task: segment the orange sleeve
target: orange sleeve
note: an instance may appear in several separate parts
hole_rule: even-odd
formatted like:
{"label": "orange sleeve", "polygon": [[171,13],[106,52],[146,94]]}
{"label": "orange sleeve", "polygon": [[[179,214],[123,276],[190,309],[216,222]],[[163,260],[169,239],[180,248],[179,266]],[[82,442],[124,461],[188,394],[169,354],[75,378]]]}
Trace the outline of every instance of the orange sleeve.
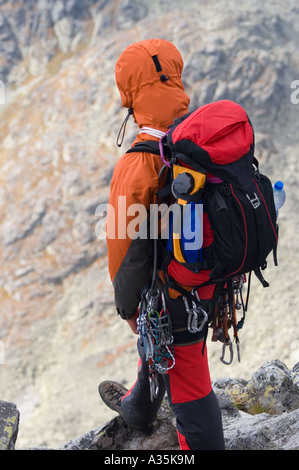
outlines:
{"label": "orange sleeve", "polygon": [[[129,153],[122,157],[115,168],[111,184],[107,221],[106,234],[109,272],[114,288],[116,309],[122,317],[128,319],[134,315],[140,300],[140,290],[150,281],[152,273],[151,250],[151,242],[147,224],[149,207],[155,202],[155,194],[159,186],[158,172],[161,165],[159,156],[146,153]],[[135,234],[139,231],[139,236]]]}

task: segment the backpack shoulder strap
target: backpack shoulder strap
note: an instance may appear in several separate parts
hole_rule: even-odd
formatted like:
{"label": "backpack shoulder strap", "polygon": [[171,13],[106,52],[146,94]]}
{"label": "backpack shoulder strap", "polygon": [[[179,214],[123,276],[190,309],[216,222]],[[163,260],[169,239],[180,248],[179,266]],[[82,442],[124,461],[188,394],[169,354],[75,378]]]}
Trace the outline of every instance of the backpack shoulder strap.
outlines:
{"label": "backpack shoulder strap", "polygon": [[126,153],[141,152],[146,152],[158,155],[160,155],[159,142],[155,141],[143,141],[145,142],[140,142],[138,143],[133,147],[126,151]]}
{"label": "backpack shoulder strap", "polygon": [[[126,153],[143,152],[151,153],[160,156],[160,147],[158,141],[144,141],[136,144],[135,146],[128,149]],[[171,187],[169,179],[170,175],[167,170],[166,176],[163,187],[158,190],[156,194],[160,199],[163,202],[167,201],[171,192]],[[160,179],[164,170],[169,168],[164,165],[161,170],[159,174],[159,179]]]}

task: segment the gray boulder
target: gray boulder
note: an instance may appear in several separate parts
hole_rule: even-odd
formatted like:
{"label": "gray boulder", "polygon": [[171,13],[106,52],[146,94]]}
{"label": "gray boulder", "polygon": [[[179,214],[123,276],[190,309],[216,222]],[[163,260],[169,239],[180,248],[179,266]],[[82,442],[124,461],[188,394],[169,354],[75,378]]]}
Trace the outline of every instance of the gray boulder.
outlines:
{"label": "gray boulder", "polygon": [[0,450],[14,450],[15,444],[17,437],[18,433],[19,419],[20,415],[19,412],[14,404],[3,401],[0,400]]}

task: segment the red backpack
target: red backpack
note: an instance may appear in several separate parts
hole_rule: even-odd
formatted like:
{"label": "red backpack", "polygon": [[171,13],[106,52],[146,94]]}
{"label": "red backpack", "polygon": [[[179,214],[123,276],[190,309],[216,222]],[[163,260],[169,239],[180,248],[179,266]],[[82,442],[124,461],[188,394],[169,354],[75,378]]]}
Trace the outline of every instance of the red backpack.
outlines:
{"label": "red backpack", "polygon": [[[214,234],[214,241],[209,247],[200,249],[197,258],[193,253],[192,262],[188,262],[188,252],[184,266],[191,271],[210,270],[208,283],[213,283],[223,280],[227,280],[245,273],[254,271],[264,286],[268,285],[261,274],[261,269],[265,269],[267,256],[272,250],[276,251],[278,232],[272,185],[268,177],[260,173],[258,161],[254,156],[254,132],[248,116],[241,106],[231,101],[225,100],[212,103],[199,108],[178,120],[163,139],[164,148],[169,148],[171,155],[169,162],[173,176],[171,184],[173,194],[177,194],[177,203],[190,204],[203,203],[203,211],[207,213]],[[176,185],[174,170],[176,164],[183,168],[184,176],[189,175],[190,170],[195,170],[202,181],[196,191],[196,180],[194,171],[191,173],[195,183],[192,190]]]}

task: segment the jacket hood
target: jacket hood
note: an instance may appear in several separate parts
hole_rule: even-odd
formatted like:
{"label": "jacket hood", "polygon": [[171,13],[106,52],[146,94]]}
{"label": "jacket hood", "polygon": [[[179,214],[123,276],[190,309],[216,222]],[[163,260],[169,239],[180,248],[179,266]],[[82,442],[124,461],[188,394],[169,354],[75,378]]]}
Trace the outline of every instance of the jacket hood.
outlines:
{"label": "jacket hood", "polygon": [[150,39],[135,43],[126,48],[117,61],[115,69],[116,83],[120,93],[122,107],[133,108],[134,119],[140,127],[146,126],[165,131],[179,117],[188,112],[189,98],[185,92],[181,78],[183,67],[183,60],[180,53],[176,47],[168,41],[160,39]]}

